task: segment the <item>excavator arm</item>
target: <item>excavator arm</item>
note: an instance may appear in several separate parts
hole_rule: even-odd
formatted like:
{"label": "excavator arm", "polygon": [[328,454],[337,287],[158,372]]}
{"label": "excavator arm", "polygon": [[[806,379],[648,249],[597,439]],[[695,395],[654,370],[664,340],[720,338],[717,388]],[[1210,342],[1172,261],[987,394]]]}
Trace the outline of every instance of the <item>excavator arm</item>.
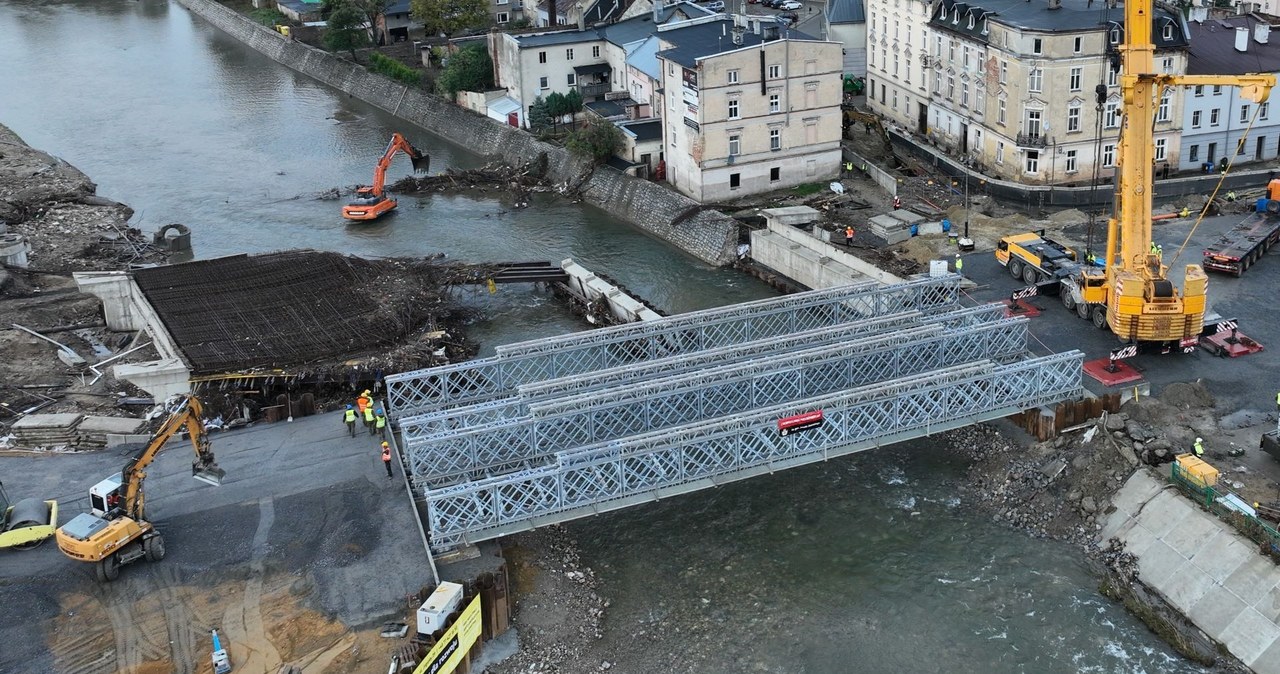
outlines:
{"label": "excavator arm", "polygon": [[385,174],[397,152],[404,152],[410,159],[416,172],[424,172],[428,170],[430,158],[410,144],[400,133],[396,132],[391,139],[383,155],[376,164],[373,181],[370,189],[372,194],[376,196],[381,196],[384,190]]}
{"label": "excavator arm", "polygon": [[221,484],[226,472],[217,465],[201,420],[203,410],[199,400],[193,396],[186,396],[171,411],[169,416],[152,437],[143,451],[128,462],[122,472],[123,508],[126,515],[135,520],[143,520],[144,498],[142,487],[147,469],[171,437],[185,427],[187,430],[196,454],[196,460],[192,463],[193,477],[201,481],[217,486]]}

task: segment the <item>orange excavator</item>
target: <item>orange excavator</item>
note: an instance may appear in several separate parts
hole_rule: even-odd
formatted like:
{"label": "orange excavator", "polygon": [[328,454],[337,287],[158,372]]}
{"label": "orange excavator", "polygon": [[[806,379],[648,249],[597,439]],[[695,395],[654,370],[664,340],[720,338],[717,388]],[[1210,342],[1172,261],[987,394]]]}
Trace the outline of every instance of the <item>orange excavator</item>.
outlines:
{"label": "orange excavator", "polygon": [[398,132],[393,134],[392,138],[375,168],[373,182],[368,186],[359,186],[356,191],[356,198],[350,203],[343,206],[342,216],[348,220],[363,221],[372,221],[397,208],[397,201],[384,193],[385,173],[397,152],[402,152],[409,157],[416,172],[424,173],[429,169],[430,157],[413,146]]}

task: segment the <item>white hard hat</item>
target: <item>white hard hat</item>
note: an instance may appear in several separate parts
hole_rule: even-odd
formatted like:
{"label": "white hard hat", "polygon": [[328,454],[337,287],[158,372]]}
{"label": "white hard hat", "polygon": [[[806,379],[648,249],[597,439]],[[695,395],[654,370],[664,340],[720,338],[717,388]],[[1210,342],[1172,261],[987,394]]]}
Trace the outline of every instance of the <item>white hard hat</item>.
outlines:
{"label": "white hard hat", "polygon": [[955,256],[956,258],[960,258],[960,254],[958,252]]}
{"label": "white hard hat", "polygon": [[1195,441],[1198,442],[1202,442],[1202,438],[1198,437],[1197,437]]}

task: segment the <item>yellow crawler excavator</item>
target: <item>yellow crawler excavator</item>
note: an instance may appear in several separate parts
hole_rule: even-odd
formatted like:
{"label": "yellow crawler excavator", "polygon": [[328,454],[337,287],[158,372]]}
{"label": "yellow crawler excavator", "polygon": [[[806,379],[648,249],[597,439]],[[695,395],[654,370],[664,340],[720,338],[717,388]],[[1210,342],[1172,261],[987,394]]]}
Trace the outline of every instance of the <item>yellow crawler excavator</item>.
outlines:
{"label": "yellow crawler excavator", "polygon": [[100,482],[90,489],[91,512],[80,514],[56,531],[56,541],[63,553],[73,559],[94,564],[98,581],[105,582],[116,580],[121,566],[144,557],[149,561],[159,561],[165,554],[163,539],[152,523],[145,519],[143,484],[147,469],[173,435],[185,427],[196,454],[191,473],[195,479],[217,486],[221,484],[226,473],[216,465],[202,421],[202,406],[194,396],[185,396],[170,409],[170,414],[142,451],[128,460],[122,472]]}

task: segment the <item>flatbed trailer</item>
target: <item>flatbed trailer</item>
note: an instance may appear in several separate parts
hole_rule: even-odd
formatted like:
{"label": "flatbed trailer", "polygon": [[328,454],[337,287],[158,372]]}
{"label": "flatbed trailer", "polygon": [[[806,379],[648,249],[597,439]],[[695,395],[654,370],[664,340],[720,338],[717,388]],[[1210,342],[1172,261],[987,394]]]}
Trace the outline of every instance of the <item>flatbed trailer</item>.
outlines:
{"label": "flatbed trailer", "polygon": [[1202,265],[1205,269],[1240,276],[1280,240],[1280,201],[1260,199],[1255,206],[1255,212],[1225,233],[1219,239],[1204,250]]}

